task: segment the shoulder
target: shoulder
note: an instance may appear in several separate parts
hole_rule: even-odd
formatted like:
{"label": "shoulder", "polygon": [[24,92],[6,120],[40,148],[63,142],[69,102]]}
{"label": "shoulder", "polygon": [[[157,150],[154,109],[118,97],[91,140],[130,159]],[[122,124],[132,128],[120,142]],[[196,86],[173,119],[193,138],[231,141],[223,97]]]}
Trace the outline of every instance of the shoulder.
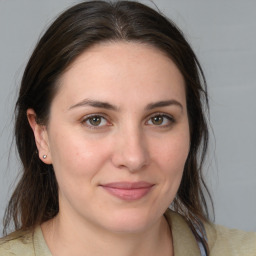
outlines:
{"label": "shoulder", "polygon": [[[203,223],[206,231],[210,253],[211,256],[256,256],[256,233],[252,232],[246,232],[238,230],[228,228],[210,223]],[[173,237],[174,247],[176,246],[177,255],[191,255],[191,251],[195,252],[198,251],[198,246],[194,237],[187,223],[183,217],[177,213],[176,213],[168,209],[165,214],[167,220],[170,225],[172,231]],[[192,255],[200,255],[199,253],[195,253]]]}
{"label": "shoulder", "polygon": [[238,256],[256,256],[256,233],[252,232],[246,232],[234,229],[229,229],[225,227],[217,225],[209,224],[205,224],[206,231],[210,250],[212,256],[217,255],[222,255],[229,256],[227,255]]}
{"label": "shoulder", "polygon": [[0,239],[0,256],[34,256],[33,241],[33,232],[31,231],[23,232],[21,231],[17,231],[5,237]]}

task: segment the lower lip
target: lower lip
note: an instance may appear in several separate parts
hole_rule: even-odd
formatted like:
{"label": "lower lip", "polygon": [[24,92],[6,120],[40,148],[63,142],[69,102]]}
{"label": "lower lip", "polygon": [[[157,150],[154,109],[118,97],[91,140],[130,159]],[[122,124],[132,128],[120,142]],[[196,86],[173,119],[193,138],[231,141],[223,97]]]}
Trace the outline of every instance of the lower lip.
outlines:
{"label": "lower lip", "polygon": [[148,194],[152,188],[152,186],[148,187],[139,188],[133,189],[125,189],[110,187],[102,186],[104,189],[112,195],[123,200],[130,201],[138,200],[142,198]]}

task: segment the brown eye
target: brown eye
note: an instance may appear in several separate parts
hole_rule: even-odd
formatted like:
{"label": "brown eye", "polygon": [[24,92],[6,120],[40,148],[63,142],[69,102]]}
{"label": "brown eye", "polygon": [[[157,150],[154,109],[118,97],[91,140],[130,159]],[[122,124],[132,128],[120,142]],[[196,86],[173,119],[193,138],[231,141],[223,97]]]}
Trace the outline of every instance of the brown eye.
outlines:
{"label": "brown eye", "polygon": [[102,127],[107,126],[109,125],[108,121],[103,116],[97,115],[92,115],[90,116],[89,116],[85,118],[82,121],[83,124],[90,128],[98,128]]}
{"label": "brown eye", "polygon": [[161,125],[163,123],[164,117],[162,116],[155,116],[151,118],[153,124],[156,125]]}
{"label": "brown eye", "polygon": [[166,114],[157,114],[155,115],[150,117],[147,123],[147,125],[155,126],[166,127],[171,126],[175,121],[173,117]]}
{"label": "brown eye", "polygon": [[90,117],[88,120],[91,125],[95,126],[99,126],[100,125],[102,121],[102,117],[98,116],[92,116],[94,117]]}

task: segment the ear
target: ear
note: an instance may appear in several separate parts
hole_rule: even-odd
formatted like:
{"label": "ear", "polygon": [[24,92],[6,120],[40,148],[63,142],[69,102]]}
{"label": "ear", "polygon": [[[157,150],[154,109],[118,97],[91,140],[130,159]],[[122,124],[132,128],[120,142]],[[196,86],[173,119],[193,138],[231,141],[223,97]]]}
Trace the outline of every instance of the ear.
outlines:
{"label": "ear", "polygon": [[38,124],[36,118],[36,114],[34,110],[32,109],[28,109],[27,111],[27,115],[28,121],[33,131],[38,152],[39,158],[46,164],[52,164],[51,154],[50,151],[48,135],[47,130],[45,125]]}

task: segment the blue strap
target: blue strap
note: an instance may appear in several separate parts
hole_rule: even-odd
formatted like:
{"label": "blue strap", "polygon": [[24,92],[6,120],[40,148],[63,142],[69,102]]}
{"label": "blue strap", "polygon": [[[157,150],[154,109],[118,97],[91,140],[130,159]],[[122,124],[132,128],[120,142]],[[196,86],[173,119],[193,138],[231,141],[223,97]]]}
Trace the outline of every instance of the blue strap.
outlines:
{"label": "blue strap", "polygon": [[201,241],[197,241],[198,245],[200,250],[201,256],[207,256],[207,252]]}
{"label": "blue strap", "polygon": [[[204,226],[202,222],[200,221],[199,220],[200,226],[200,230],[199,227],[197,226],[195,226],[196,231],[198,235],[206,241],[208,241],[206,231]],[[197,240],[198,245],[200,250],[201,256],[208,256],[207,251],[205,247],[202,242],[203,241],[199,241]],[[201,228],[202,232],[200,231]],[[203,231],[203,235],[202,233]]]}

